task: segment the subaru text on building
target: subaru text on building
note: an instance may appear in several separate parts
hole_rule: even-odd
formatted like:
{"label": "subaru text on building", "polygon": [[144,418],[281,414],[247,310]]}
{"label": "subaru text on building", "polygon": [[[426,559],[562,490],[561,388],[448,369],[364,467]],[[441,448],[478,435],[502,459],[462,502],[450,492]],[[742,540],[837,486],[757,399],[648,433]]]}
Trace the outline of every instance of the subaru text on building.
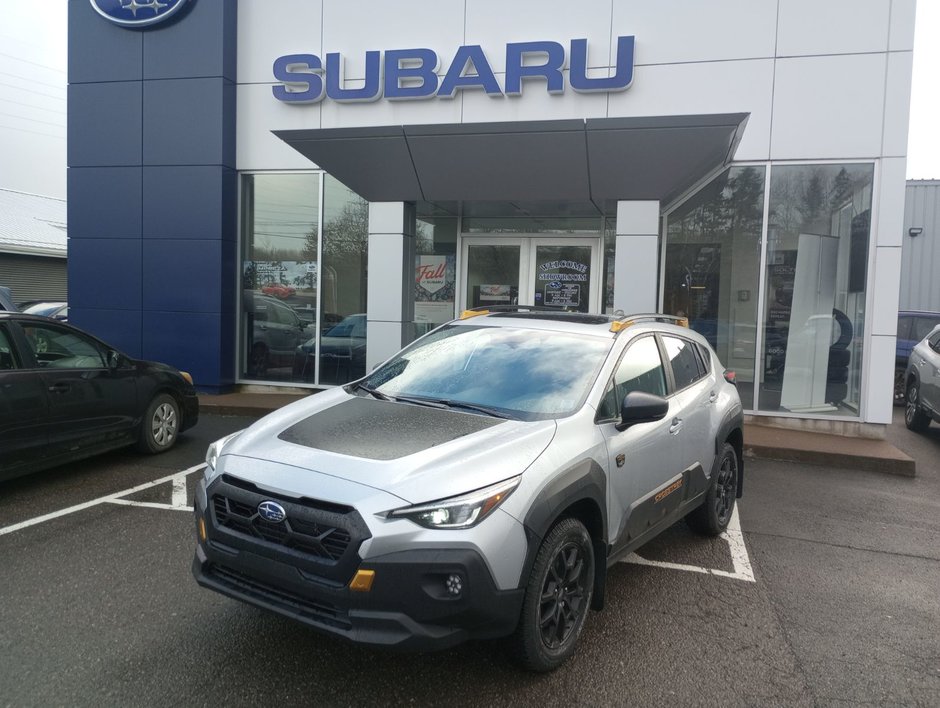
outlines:
{"label": "subaru text on building", "polygon": [[293,618],[319,630],[365,644],[440,649],[467,639],[511,635],[523,664],[534,670],[554,669],[572,654],[590,607],[602,609],[607,568],[686,515],[693,528],[710,535],[725,530],[743,485],[742,406],[732,379],[703,337],[674,323],[678,318],[650,315],[622,318],[510,306],[472,311],[420,338],[362,380],[293,404],[212,445],[194,498],[198,541],[192,572],[202,586]]}

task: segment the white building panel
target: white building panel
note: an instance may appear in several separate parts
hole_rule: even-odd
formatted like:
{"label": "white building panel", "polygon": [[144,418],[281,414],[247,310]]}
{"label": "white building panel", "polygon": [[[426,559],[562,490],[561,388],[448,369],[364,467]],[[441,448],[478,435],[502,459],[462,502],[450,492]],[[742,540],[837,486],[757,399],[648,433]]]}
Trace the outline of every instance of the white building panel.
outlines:
{"label": "white building panel", "polygon": [[273,78],[272,68],[274,60],[282,55],[299,53],[319,55],[321,48],[321,35],[322,0],[239,0],[238,5],[238,43],[237,74],[239,83],[254,83],[271,82]]}
{"label": "white building panel", "polygon": [[772,59],[637,67],[633,85],[627,91],[610,95],[608,116],[616,117],[748,112],[750,116],[741,142],[735,155],[735,160],[754,160],[767,159],[770,151],[770,134],[773,99],[773,79],[774,63]]}
{"label": "white building panel", "polygon": [[[322,103],[322,128],[334,128],[418,124],[461,123],[461,100],[459,96],[449,100],[442,99],[391,101],[382,99],[367,103],[339,103],[326,98]],[[304,110],[301,105],[297,109]]]}
{"label": "white building panel", "polygon": [[[569,51],[571,39],[584,38],[588,40],[588,67],[610,66],[611,27],[611,0],[581,0],[575,3],[568,0],[466,0],[466,33],[462,44],[481,44],[494,72],[505,73],[505,44],[513,42],[542,41],[547,40],[559,42]],[[463,3],[452,0],[444,0],[441,5],[453,4],[463,9]]]}
{"label": "white building panel", "polygon": [[891,424],[893,414],[893,391],[896,356],[896,321],[895,323],[895,334],[888,336],[870,336],[864,355],[868,362],[866,368],[869,373],[866,384],[862,388],[865,399],[863,403],[863,421],[879,424]]}
{"label": "white building panel", "polygon": [[904,234],[903,227],[904,219],[906,158],[900,157],[883,158],[880,163],[880,175],[878,179],[879,191],[876,196],[878,200],[877,221],[873,229],[872,240],[880,247],[902,247]]}
{"label": "white building panel", "polygon": [[799,58],[777,60],[771,143],[771,159],[844,159],[877,157],[881,153],[886,62],[883,54],[865,54],[861,55]]}
{"label": "white building panel", "polygon": [[[518,121],[600,118],[607,117],[608,97],[607,93],[579,94],[568,88],[563,95],[551,95],[545,89],[545,82],[535,79],[523,82],[523,96],[490,97],[481,91],[463,91],[463,122]],[[608,69],[596,69],[587,71],[589,78],[602,78],[608,75]],[[501,86],[505,87],[505,74],[498,74],[497,79]],[[568,71],[564,71],[566,86],[568,81]]]}
{"label": "white building panel", "polygon": [[616,0],[613,10],[613,36],[632,34],[637,38],[637,64],[649,64],[763,58],[774,56],[777,0],[661,0],[639,3]]}
{"label": "white building panel", "polygon": [[310,161],[270,131],[285,129],[320,129],[320,105],[288,105],[275,99],[272,94],[272,84],[245,84],[237,86],[236,151],[236,165],[238,170],[268,170],[309,169],[314,167]]}
{"label": "white building panel", "polygon": [[887,56],[887,77],[886,86],[883,154],[889,156],[901,156],[906,155],[907,150],[911,95],[913,60],[913,52],[891,52]]}
{"label": "white building panel", "polygon": [[896,51],[913,50],[916,7],[916,0],[892,0],[891,7],[889,50]]}
{"label": "white building panel", "polygon": [[779,7],[777,41],[777,57],[877,52],[884,52],[888,45],[890,0],[780,0]]}
{"label": "white building panel", "polygon": [[897,331],[897,319],[899,292],[901,276],[902,251],[900,247],[877,247],[875,257],[874,272],[871,279],[873,290],[873,311],[871,315],[870,328],[873,335],[895,335]]}
{"label": "white building panel", "polygon": [[455,50],[464,43],[464,3],[453,0],[410,0],[406,3],[390,2],[345,1],[325,3],[323,14],[323,61],[327,52],[341,53],[346,61],[346,78],[364,78],[365,56],[367,51],[381,51],[394,49],[429,48],[435,51],[443,62],[448,63]]}

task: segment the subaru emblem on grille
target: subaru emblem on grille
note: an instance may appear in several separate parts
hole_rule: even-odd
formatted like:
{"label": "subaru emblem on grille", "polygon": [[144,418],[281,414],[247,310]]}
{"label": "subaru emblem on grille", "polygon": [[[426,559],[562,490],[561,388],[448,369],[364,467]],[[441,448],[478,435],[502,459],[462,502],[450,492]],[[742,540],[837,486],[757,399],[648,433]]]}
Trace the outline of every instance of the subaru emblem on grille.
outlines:
{"label": "subaru emblem on grille", "polygon": [[283,522],[286,518],[286,511],[283,506],[271,500],[267,500],[260,503],[257,508],[260,516],[265,520],[274,523]]}

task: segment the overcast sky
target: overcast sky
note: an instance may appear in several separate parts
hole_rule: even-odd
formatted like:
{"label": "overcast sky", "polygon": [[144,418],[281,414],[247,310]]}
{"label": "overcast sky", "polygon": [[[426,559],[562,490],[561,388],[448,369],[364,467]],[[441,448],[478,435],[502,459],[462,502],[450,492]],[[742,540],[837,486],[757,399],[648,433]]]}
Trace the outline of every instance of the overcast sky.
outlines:
{"label": "overcast sky", "polygon": [[[66,194],[66,122],[67,0],[19,2],[0,0],[3,5],[3,17],[0,26],[0,187],[64,198]],[[920,179],[940,178],[940,41],[940,0],[918,0],[907,178]]]}

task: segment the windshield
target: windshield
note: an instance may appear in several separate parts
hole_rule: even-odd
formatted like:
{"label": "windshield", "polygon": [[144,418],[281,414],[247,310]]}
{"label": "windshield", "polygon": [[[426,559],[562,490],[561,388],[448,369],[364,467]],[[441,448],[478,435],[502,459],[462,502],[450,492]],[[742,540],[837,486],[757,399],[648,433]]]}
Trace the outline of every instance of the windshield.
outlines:
{"label": "windshield", "polygon": [[493,409],[515,418],[534,420],[563,417],[576,411],[582,404],[612,344],[612,340],[604,337],[577,336],[560,332],[499,327],[450,325],[438,329],[418,341],[371,374],[363,383],[367,387],[392,398],[423,398],[455,404],[467,404]]}

